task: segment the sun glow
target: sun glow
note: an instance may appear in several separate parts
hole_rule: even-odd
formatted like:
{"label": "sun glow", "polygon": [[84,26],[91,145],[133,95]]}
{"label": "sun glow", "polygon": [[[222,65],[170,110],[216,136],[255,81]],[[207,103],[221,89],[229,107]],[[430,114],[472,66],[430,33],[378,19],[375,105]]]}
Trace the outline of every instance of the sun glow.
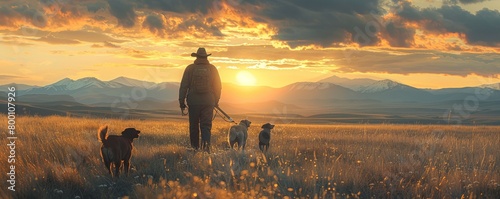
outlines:
{"label": "sun glow", "polygon": [[236,79],[239,84],[243,86],[252,86],[256,85],[256,78],[250,72],[244,71],[242,71],[237,74]]}

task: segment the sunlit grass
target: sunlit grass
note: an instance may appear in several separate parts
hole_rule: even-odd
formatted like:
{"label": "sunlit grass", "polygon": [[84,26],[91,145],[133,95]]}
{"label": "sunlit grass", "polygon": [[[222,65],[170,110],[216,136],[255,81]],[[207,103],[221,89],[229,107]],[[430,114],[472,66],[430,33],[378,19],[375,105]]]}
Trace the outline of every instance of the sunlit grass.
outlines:
{"label": "sunlit grass", "polygon": [[[213,154],[197,153],[187,150],[188,143],[187,122],[89,119],[58,117],[18,117],[17,122],[18,133],[17,150],[17,191],[14,196],[21,198],[114,198],[127,196],[131,198],[367,198],[498,198],[500,191],[500,170],[498,164],[500,157],[500,127],[472,126],[390,125],[313,125],[277,124],[272,133],[271,147],[268,153],[262,154],[258,149],[258,134],[260,130],[258,123],[250,127],[248,144],[245,152],[226,150],[223,145],[230,124],[218,121],[214,123],[212,136]],[[99,143],[96,136],[98,126],[109,124],[111,134],[117,134],[129,126],[141,130],[141,137],[134,142],[135,148],[131,163],[132,167],[130,176],[114,180],[110,178],[99,156]],[[8,166],[1,166],[0,172],[7,173]],[[0,152],[0,159],[7,160],[7,154]],[[2,189],[0,196],[13,194]],[[3,124],[2,133],[7,130]],[[5,116],[0,121],[6,123]]]}

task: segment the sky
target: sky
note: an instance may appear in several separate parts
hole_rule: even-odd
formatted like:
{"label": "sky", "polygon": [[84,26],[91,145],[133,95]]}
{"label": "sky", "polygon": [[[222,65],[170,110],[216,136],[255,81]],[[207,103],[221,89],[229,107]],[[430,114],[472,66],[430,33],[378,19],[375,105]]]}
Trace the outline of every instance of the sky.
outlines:
{"label": "sky", "polygon": [[218,68],[222,81],[236,84],[281,87],[294,82],[317,81],[334,75],[347,78],[389,79],[420,88],[462,87],[496,83],[500,82],[500,0],[307,0],[105,0],[2,0],[0,7],[0,84],[17,83],[42,86],[50,84],[67,77],[74,79],[93,77],[108,81],[121,76],[153,82],[179,82],[185,67],[193,62],[192,52],[196,52],[198,47],[204,47],[213,55],[208,58]]}

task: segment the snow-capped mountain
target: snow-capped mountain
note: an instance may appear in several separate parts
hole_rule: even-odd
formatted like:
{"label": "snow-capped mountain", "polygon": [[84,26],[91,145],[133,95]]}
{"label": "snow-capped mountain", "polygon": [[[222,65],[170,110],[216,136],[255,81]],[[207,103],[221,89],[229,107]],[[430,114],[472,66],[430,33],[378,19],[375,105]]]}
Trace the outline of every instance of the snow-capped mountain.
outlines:
{"label": "snow-capped mountain", "polygon": [[131,97],[141,94],[141,96],[135,97],[139,99],[164,100],[173,100],[177,98],[178,90],[178,84],[165,82],[158,84],[124,77],[115,79],[110,81],[102,81],[93,77],[87,77],[76,80],[65,78],[52,84],[46,86],[20,91],[20,95],[68,95],[75,98],[77,102],[85,104],[104,103],[111,103],[117,100],[135,100]]}
{"label": "snow-capped mountain", "polygon": [[[275,112],[287,114],[320,114],[320,117],[332,118],[343,117],[340,121],[357,121],[372,117],[377,120],[384,118],[392,121],[413,122],[415,117],[424,118],[422,121],[434,120],[439,122],[443,112],[453,108],[456,103],[461,104],[472,96],[479,100],[480,106],[474,114],[482,119],[486,117],[497,118],[499,113],[500,91],[497,84],[485,85],[483,87],[451,88],[435,90],[415,88],[404,84],[389,80],[383,80],[379,81],[366,79],[357,82],[351,79],[332,77],[331,81],[309,82],[298,82],[279,88],[259,86],[253,87],[245,87],[224,83],[220,102],[226,111],[241,114],[250,112],[255,113],[274,114]],[[26,113],[42,115],[63,114],[68,112],[78,114],[93,114],[99,117],[123,116],[123,111],[137,113],[136,117],[147,117],[147,115],[178,114],[178,105],[179,83],[166,82],[156,83],[123,77],[119,77],[110,81],[102,81],[96,78],[90,77],[75,80],[66,78],[49,85],[41,87],[32,87],[28,86],[26,90],[17,88],[17,102],[23,105]],[[6,96],[5,88],[0,94]]]}
{"label": "snow-capped mountain", "polygon": [[46,88],[52,88],[58,90],[58,89],[69,90],[75,90],[87,87],[91,87],[104,88],[108,87],[113,88],[118,88],[123,86],[123,85],[113,82],[104,82],[94,77],[85,77],[87,78],[82,78],[77,80],[73,80],[68,78],[66,78],[55,83],[50,85],[46,86]]}
{"label": "snow-capped mountain", "polygon": [[327,82],[335,84],[356,91],[360,91],[366,88],[368,86],[378,81],[376,80],[364,78],[360,78],[354,79],[344,78],[336,76],[331,76],[333,77],[326,78],[319,81],[317,82]]}
{"label": "snow-capped mountain", "polygon": [[172,83],[168,82],[158,83],[143,81],[125,77],[119,77],[110,81],[102,81],[94,77],[88,77],[75,80],[69,78],[65,78],[52,84],[46,86],[27,89],[25,92],[31,94],[36,93],[54,92],[58,92],[73,91],[85,88],[113,88],[136,87],[140,88],[151,89],[164,88],[168,86],[178,86],[178,83]]}
{"label": "snow-capped mountain", "polygon": [[324,82],[297,82],[284,87],[277,90],[276,91],[278,99],[286,102],[303,99],[340,99],[359,98],[361,94],[352,90],[332,83]]}
{"label": "snow-capped mountain", "polygon": [[119,83],[111,82],[104,82],[96,78],[92,77],[82,78],[77,80],[73,80],[69,78],[65,78],[55,83],[42,87],[28,89],[23,92],[25,94],[67,94],[68,92],[72,92],[80,89],[87,88],[119,88],[125,86]]}
{"label": "snow-capped mountain", "polygon": [[478,87],[484,88],[488,88],[496,90],[500,90],[500,83],[497,83],[493,84],[485,84]]}
{"label": "snow-capped mountain", "polygon": [[[477,87],[450,89],[430,90],[420,89],[389,80],[380,81],[365,79],[368,85],[356,84],[362,90],[355,90],[337,84],[342,81],[348,82],[353,80],[343,78],[333,77],[329,79],[338,83],[325,81],[317,82],[298,82],[280,88],[262,87],[245,87],[235,86],[227,83],[223,84],[223,96],[220,102],[235,103],[252,103],[266,101],[277,101],[283,103],[293,103],[297,105],[304,104],[321,107],[334,105],[339,106],[338,100],[343,100],[347,103],[374,101],[381,103],[404,102],[429,102],[461,100],[470,95],[477,93],[477,89],[487,89],[484,93],[488,94],[487,100],[500,100],[500,90],[493,90],[498,84],[489,85],[484,88]],[[76,80],[66,78],[46,86],[30,88],[26,90],[18,89],[18,95],[34,101],[39,98],[52,98],[50,96],[71,97],[77,102],[83,104],[109,107],[117,102],[123,102],[127,107],[136,104],[146,104],[151,105],[174,102],[178,99],[179,83],[166,82],[156,83],[123,77],[119,77],[110,81],[102,81],[93,77],[88,77]],[[165,107],[158,105],[158,110]]]}
{"label": "snow-capped mountain", "polygon": [[138,80],[125,77],[121,76],[108,82],[112,82],[119,83],[126,86],[133,87],[140,87],[149,89],[157,86],[157,83],[145,81]]}
{"label": "snow-capped mountain", "polygon": [[382,92],[387,90],[398,89],[405,89],[414,88],[391,80],[386,80],[388,79],[384,80],[377,81],[368,86],[367,86],[362,90],[360,91],[363,93],[373,93]]}
{"label": "snow-capped mountain", "polygon": [[421,102],[432,101],[437,99],[435,95],[428,91],[421,89],[419,89],[403,84],[390,80],[382,80],[374,83],[368,86],[360,92],[363,93],[366,98],[374,99],[389,102]]}

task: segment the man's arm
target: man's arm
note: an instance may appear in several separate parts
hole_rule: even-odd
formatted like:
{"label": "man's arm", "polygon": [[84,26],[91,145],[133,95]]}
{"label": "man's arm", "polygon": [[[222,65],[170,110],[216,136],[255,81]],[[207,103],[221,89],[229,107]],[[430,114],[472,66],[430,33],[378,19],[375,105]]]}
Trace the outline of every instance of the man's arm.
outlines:
{"label": "man's arm", "polygon": [[185,70],[180,84],[179,93],[179,102],[182,108],[183,104],[185,107],[185,99],[187,95],[191,80],[190,72],[190,66],[188,66]]}
{"label": "man's arm", "polygon": [[218,106],[218,103],[220,99],[221,95],[221,91],[222,87],[221,80],[220,76],[216,67],[214,66],[213,78],[213,82],[214,90],[213,90],[215,101],[215,105]]}

